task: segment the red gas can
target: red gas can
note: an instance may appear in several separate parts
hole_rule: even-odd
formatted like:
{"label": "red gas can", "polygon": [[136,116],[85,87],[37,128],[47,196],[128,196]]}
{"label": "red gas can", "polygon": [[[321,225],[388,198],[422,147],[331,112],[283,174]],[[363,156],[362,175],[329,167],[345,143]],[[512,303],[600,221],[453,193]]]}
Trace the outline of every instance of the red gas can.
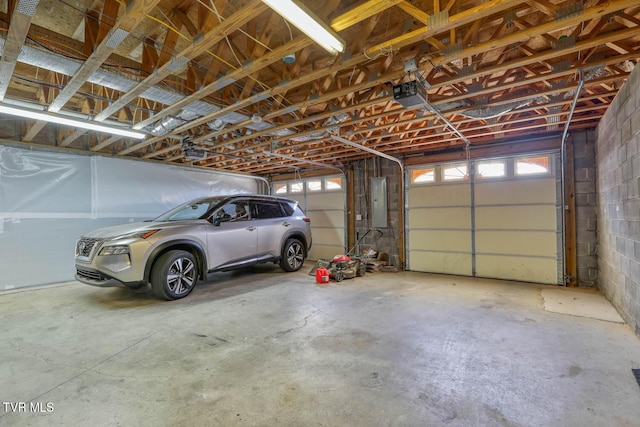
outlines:
{"label": "red gas can", "polygon": [[318,267],[316,271],[316,283],[319,284],[326,284],[330,282],[329,271],[324,267]]}

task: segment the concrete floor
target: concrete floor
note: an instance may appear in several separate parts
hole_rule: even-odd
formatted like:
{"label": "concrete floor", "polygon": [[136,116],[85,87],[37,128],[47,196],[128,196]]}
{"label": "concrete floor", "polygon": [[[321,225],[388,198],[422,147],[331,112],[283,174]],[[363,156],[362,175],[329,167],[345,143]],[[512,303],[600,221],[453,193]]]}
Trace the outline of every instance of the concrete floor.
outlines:
{"label": "concrete floor", "polygon": [[[320,287],[304,271],[288,274],[271,265],[254,268],[252,272],[216,274],[208,283],[201,283],[187,299],[169,303],[157,300],[150,294],[134,294],[122,289],[98,289],[75,283],[0,294],[2,337],[0,344],[0,425],[25,426],[473,426],[640,426],[640,388],[630,370],[640,367],[640,341],[625,324],[544,311],[541,293],[546,286],[415,273],[381,273]],[[22,401],[27,412],[12,412],[10,402],[19,410]]]}

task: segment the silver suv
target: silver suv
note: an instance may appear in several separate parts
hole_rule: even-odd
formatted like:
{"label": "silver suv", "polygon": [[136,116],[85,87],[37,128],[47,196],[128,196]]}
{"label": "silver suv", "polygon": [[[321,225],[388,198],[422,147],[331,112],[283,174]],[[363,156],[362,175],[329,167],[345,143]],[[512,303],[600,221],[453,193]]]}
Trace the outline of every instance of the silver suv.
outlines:
{"label": "silver suv", "polygon": [[76,279],[83,283],[101,287],[122,286],[134,289],[146,286],[149,282],[155,294],[164,299],[173,300],[188,296],[199,279],[206,280],[207,273],[236,269],[260,263],[269,262],[279,263],[284,271],[296,271],[301,268],[312,243],[310,220],[298,206],[296,201],[280,197],[256,195],[235,195],[200,198],[181,205],[150,221],[101,228],[82,236],[77,242],[75,251]]}

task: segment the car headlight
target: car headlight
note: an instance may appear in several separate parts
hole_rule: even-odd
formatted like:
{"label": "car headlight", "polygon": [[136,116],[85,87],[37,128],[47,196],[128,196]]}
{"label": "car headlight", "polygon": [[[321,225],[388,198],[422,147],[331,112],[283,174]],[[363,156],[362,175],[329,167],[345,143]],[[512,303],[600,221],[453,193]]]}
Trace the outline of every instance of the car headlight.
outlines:
{"label": "car headlight", "polygon": [[130,250],[128,245],[113,245],[111,246],[106,246],[101,249],[99,253],[99,255],[103,256],[110,255],[116,255],[129,254]]}

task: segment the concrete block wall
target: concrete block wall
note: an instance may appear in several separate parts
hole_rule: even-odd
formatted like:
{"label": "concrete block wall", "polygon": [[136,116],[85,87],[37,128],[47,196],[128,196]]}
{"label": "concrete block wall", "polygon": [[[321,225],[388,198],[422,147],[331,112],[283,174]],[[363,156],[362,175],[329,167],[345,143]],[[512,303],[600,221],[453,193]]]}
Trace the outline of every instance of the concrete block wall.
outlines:
{"label": "concrete block wall", "polygon": [[618,94],[598,126],[596,142],[598,212],[598,264],[599,270],[598,283],[601,290],[617,309],[628,324],[640,335],[640,139],[640,67],[636,66],[629,78]]}
{"label": "concrete block wall", "polygon": [[352,167],[354,182],[355,214],[361,215],[363,219],[355,221],[356,236],[362,237],[371,227],[372,222],[370,178],[379,177],[386,177],[388,218],[387,228],[379,228],[383,233],[381,238],[377,239],[378,233],[373,232],[361,242],[361,250],[373,246],[376,250],[388,253],[390,258],[390,264],[400,268],[400,229],[401,225],[400,218],[400,194],[401,190],[399,166],[394,162],[381,158],[372,158],[364,160],[353,162]]}
{"label": "concrete block wall", "polygon": [[571,135],[571,141],[573,145],[574,159],[575,193],[576,206],[577,274],[577,286],[592,287],[597,285],[598,276],[597,255],[597,204],[596,181],[596,163],[595,154],[596,134],[592,131],[575,133]]}

